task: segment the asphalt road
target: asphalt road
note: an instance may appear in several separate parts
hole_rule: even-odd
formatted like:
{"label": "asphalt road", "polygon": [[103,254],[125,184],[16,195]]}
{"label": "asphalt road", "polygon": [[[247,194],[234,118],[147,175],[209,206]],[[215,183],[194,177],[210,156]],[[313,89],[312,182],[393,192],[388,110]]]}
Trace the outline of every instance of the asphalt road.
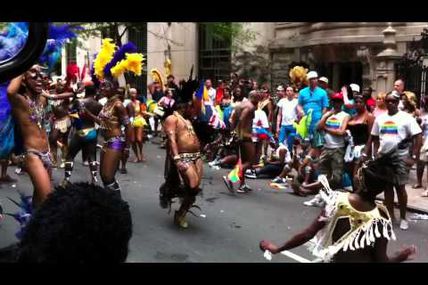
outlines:
{"label": "asphalt road", "polygon": [[[267,261],[258,247],[259,240],[266,239],[281,243],[311,223],[320,212],[320,208],[306,207],[301,203],[309,199],[294,196],[287,190],[280,191],[269,188],[267,180],[248,180],[254,191],[247,194],[229,194],[220,178],[229,171],[225,169],[214,170],[205,165],[202,195],[197,197],[197,203],[203,211],[194,210],[197,217],[189,215],[189,228],[185,230],[179,229],[173,224],[173,211],[168,216],[168,211],[159,207],[158,196],[158,188],[163,180],[164,150],[159,148],[158,144],[147,142],[144,147],[146,162],[140,164],[128,163],[128,174],[117,174],[122,190],[122,197],[130,203],[134,227],[127,262],[298,262],[315,259],[304,246],[291,250],[291,256],[279,255],[273,257],[272,261]],[[403,232],[396,226],[397,241],[389,242],[389,253],[394,253],[403,245],[415,244],[419,251],[413,262],[428,262],[428,220],[424,221],[411,222],[409,231]],[[19,181],[14,185],[3,185],[0,189],[0,201],[6,213],[18,210],[6,197],[18,198],[17,189],[31,194],[32,188],[28,175],[18,176]],[[19,226],[11,217],[6,217],[0,224],[0,247],[6,246],[16,241],[15,234]],[[80,155],[77,155],[72,181],[90,180],[89,169],[82,165]],[[59,183],[63,177],[63,169],[58,169],[53,171],[55,183]],[[17,178],[12,167],[8,172]],[[174,203],[173,210],[179,206]]]}

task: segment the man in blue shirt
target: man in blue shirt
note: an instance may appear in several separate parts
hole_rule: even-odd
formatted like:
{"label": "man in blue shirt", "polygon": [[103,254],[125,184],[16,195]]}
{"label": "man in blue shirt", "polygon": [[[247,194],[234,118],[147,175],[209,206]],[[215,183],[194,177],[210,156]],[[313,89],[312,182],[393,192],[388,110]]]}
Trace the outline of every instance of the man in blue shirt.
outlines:
{"label": "man in blue shirt", "polygon": [[322,116],[326,111],[329,105],[329,101],[328,96],[326,91],[318,86],[318,74],[314,71],[310,71],[307,75],[309,82],[309,86],[304,88],[299,92],[297,109],[298,111],[298,117],[300,118],[307,114],[310,109],[312,109],[312,119],[309,131],[312,144],[315,147],[322,147],[316,143],[317,138],[316,131],[316,127],[320,120]]}

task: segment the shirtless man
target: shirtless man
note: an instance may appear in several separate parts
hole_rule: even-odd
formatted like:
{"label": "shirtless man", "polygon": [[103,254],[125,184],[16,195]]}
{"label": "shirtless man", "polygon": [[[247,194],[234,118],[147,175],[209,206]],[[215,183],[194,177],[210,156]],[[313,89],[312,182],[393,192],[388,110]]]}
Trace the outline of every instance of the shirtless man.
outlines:
{"label": "shirtless man", "polygon": [[[58,167],[57,148],[59,145],[62,153],[62,161],[64,161],[66,157],[68,145],[68,136],[70,131],[71,125],[71,120],[69,116],[69,108],[70,102],[68,98],[63,100],[59,100],[52,102],[52,110],[53,116],[52,125],[52,129],[49,136],[49,140],[51,151],[53,157],[53,161],[54,167]],[[58,83],[55,89],[55,94],[60,94],[65,91],[65,87],[63,83]],[[61,162],[60,167],[65,167]]]}
{"label": "shirtless man", "polygon": [[86,108],[93,114],[97,116],[100,112],[103,106],[95,100],[96,90],[94,84],[89,86],[85,87],[85,98],[75,101],[72,108],[77,111],[78,115],[73,121],[75,132],[69,143],[69,150],[66,156],[65,169],[65,177],[63,183],[70,182],[70,180],[74,165],[74,158],[80,150],[85,153],[89,161],[89,168],[91,173],[92,183],[97,183],[97,172],[98,168],[96,158],[97,134],[94,121],[84,113],[84,108]]}
{"label": "shirtless man", "polygon": [[34,64],[28,71],[12,80],[9,85],[7,91],[9,101],[12,107],[12,113],[22,137],[24,150],[23,157],[26,168],[34,187],[33,202],[34,207],[38,207],[46,198],[51,191],[51,159],[49,151],[48,139],[45,130],[43,129],[44,109],[47,103],[47,98],[52,99],[57,99],[68,98],[74,95],[73,93],[67,93],[59,95],[50,95],[43,93],[40,66]]}
{"label": "shirtless man", "polygon": [[[201,182],[203,170],[203,164],[200,151],[201,147],[199,140],[193,128],[192,124],[189,120],[192,116],[192,103],[190,99],[193,93],[192,91],[190,95],[185,98],[182,93],[176,105],[176,111],[165,119],[163,126],[167,137],[167,154],[165,168],[165,182],[160,189],[160,198],[162,207],[166,207],[170,199],[174,197],[173,191],[178,191],[182,190],[182,193],[177,193],[178,196],[183,198],[179,210],[175,212],[174,221],[180,228],[187,228],[188,224],[185,218],[188,211],[192,206],[196,199],[195,197],[201,190],[199,186]],[[193,84],[191,82],[183,84]],[[185,86],[183,89],[188,90]]]}
{"label": "shirtless man", "polygon": [[[254,114],[260,100],[260,94],[256,91],[251,91],[249,95],[249,101],[244,101],[236,106],[231,118],[231,125],[234,129],[237,137],[242,165],[242,171],[239,173],[240,185],[236,192],[241,193],[246,193],[252,190],[245,182],[245,171],[250,168],[254,161],[255,155],[256,154],[255,145],[252,140],[252,129]],[[229,191],[234,192],[233,184],[224,175],[223,179]]]}

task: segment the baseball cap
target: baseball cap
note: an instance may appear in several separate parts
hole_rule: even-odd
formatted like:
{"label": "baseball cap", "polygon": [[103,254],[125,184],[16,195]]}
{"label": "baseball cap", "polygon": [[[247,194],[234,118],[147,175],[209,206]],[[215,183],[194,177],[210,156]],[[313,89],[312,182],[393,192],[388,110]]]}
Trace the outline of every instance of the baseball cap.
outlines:
{"label": "baseball cap", "polygon": [[326,83],[327,85],[329,82],[328,78],[323,76],[324,77],[320,77],[318,80]]}
{"label": "baseball cap", "polygon": [[280,85],[275,89],[278,91],[284,91],[285,90],[283,86],[281,85]]}
{"label": "baseball cap", "polygon": [[356,84],[353,83],[349,85],[351,89],[353,92],[358,92],[359,94],[360,90],[360,86]]}
{"label": "baseball cap", "polygon": [[331,100],[342,100],[343,102],[343,94],[340,92],[336,93],[335,93],[331,96]]}
{"label": "baseball cap", "polygon": [[307,75],[307,79],[309,80],[311,79],[318,78],[318,75],[316,71],[310,71]]}

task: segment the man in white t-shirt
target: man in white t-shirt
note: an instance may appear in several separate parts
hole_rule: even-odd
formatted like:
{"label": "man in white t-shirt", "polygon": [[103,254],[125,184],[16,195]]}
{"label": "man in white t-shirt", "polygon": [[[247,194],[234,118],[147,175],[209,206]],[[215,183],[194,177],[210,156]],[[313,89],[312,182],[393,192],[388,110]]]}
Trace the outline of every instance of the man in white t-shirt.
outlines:
{"label": "man in white t-shirt", "polygon": [[277,105],[279,109],[278,111],[277,124],[277,134],[279,139],[279,143],[283,143],[287,145],[288,149],[292,152],[295,137],[296,133],[296,129],[294,128],[293,124],[297,118],[297,110],[298,100],[294,96],[294,89],[290,86],[285,89],[286,94],[285,98],[280,99]]}
{"label": "man in white t-shirt", "polygon": [[212,86],[212,83],[210,79],[208,79],[205,81],[205,85],[208,92],[208,97],[209,95],[211,105],[215,105],[214,104],[216,97],[216,88],[215,90]]}
{"label": "man in white t-shirt", "polygon": [[[390,185],[386,185],[385,194],[385,204],[388,209],[390,216],[394,221],[394,193],[393,188],[395,187],[397,194],[399,203],[401,220],[400,227],[403,231],[408,229],[408,221],[406,220],[407,202],[407,195],[405,185],[408,181],[410,168],[416,161],[419,156],[420,149],[422,144],[422,131],[415,119],[409,114],[398,109],[400,94],[396,91],[392,91],[386,95],[385,101],[388,112],[377,117],[373,125],[370,137],[366,145],[366,150],[362,157],[367,157],[371,150],[371,146],[373,141],[375,155],[381,155],[396,150],[401,158],[399,167],[397,165],[397,176],[391,178],[392,181]],[[409,154],[410,143],[412,143],[411,153]]]}

